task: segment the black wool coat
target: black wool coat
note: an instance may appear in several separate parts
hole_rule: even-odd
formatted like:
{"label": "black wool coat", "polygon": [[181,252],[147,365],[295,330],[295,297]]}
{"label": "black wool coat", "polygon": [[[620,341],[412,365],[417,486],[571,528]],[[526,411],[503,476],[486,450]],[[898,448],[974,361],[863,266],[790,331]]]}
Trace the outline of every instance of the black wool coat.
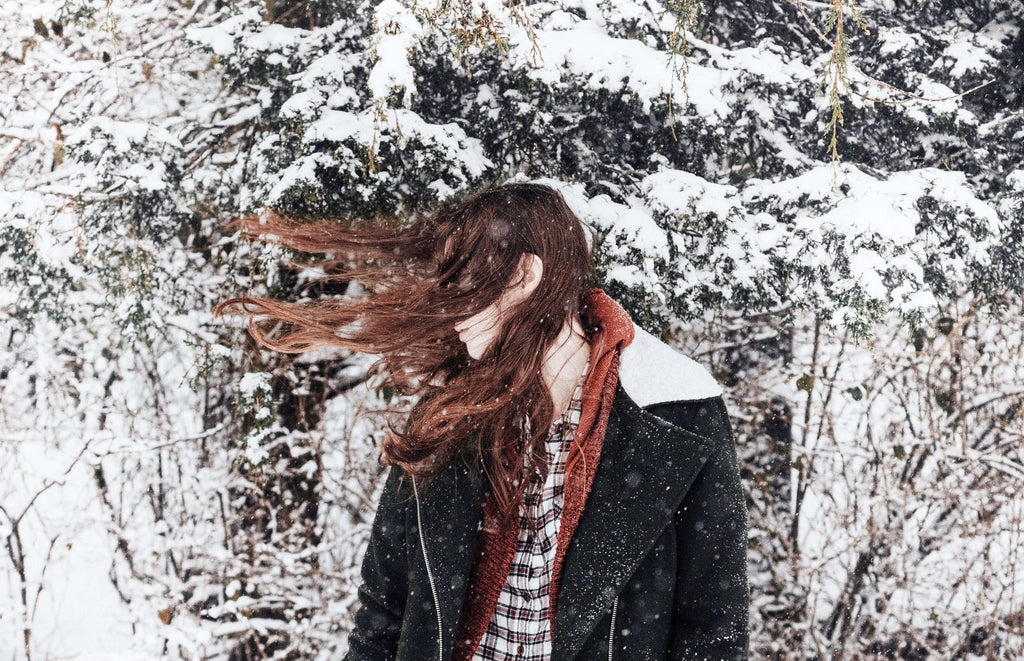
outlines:
{"label": "black wool coat", "polygon": [[[553,634],[552,661],[607,659],[627,661],[707,660],[747,659],[749,596],[746,569],[746,509],[729,422],[720,389],[703,369],[637,327],[637,339],[623,351],[618,385],[593,485],[564,561]],[[483,483],[459,461],[424,485],[393,468],[382,493],[363,564],[358,608],[346,658],[351,661],[395,659],[414,661],[450,660],[466,589],[476,537],[482,521]]]}

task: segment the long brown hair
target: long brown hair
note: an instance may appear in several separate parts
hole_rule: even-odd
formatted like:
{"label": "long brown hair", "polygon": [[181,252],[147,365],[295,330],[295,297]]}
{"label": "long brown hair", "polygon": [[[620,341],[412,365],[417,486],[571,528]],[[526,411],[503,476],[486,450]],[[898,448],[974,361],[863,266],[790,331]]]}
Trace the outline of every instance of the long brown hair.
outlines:
{"label": "long brown hair", "polygon": [[[518,183],[491,187],[396,227],[380,221],[359,226],[324,220],[303,222],[271,212],[237,222],[245,236],[271,242],[306,253],[325,253],[328,257],[299,264],[324,271],[321,281],[356,281],[368,288],[364,298],[327,298],[306,302],[289,302],[245,295],[223,301],[214,309],[217,316],[227,305],[240,304],[245,311],[269,318],[258,322],[250,315],[248,332],[263,345],[282,352],[302,352],[326,345],[381,355],[371,369],[399,394],[420,396],[401,431],[392,427],[382,449],[385,460],[416,476],[434,476],[456,459],[483,466],[500,512],[509,516],[520,502],[527,483],[523,455],[532,454],[531,465],[544,466],[543,441],[554,416],[552,399],[540,376],[544,356],[566,322],[575,317],[585,325],[581,297],[595,282],[593,261],[581,223],[556,190],[540,184]],[[537,254],[544,266],[540,283],[533,293],[516,307],[490,347],[478,360],[471,359],[453,327],[493,303],[513,282],[522,254]],[[271,339],[260,324],[270,321],[282,333]],[[520,446],[523,416],[529,419],[530,438]]]}

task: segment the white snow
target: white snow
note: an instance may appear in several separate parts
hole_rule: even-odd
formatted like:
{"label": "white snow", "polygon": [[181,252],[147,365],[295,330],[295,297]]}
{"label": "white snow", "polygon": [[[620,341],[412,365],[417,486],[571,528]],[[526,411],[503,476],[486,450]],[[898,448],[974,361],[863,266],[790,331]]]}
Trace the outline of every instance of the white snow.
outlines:
{"label": "white snow", "polygon": [[384,101],[393,89],[403,89],[403,105],[407,108],[416,89],[416,74],[409,60],[410,53],[417,45],[423,31],[419,21],[411,10],[396,0],[382,0],[374,10],[374,28],[373,47],[376,59],[368,79],[368,86],[374,99]]}

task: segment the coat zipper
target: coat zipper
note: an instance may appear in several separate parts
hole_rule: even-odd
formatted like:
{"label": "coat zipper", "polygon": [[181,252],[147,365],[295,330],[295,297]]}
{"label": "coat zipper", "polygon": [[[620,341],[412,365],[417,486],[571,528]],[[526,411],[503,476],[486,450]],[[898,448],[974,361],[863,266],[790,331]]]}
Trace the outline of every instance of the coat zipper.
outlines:
{"label": "coat zipper", "polygon": [[616,622],[618,599],[618,595],[613,603],[609,636],[608,661],[613,661],[613,654],[614,634]]}
{"label": "coat zipper", "polygon": [[443,661],[443,634],[441,612],[437,592],[424,541],[423,529],[418,492],[415,478],[412,482],[416,504],[418,534],[432,596],[437,617],[438,633],[438,661]]}

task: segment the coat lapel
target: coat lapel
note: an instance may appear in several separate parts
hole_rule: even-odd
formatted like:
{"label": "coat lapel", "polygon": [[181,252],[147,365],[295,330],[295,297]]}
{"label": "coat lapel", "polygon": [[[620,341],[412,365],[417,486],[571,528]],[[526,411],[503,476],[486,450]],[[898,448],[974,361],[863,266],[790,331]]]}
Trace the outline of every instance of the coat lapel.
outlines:
{"label": "coat lapel", "polygon": [[572,659],[603,615],[609,611],[613,601],[667,525],[711,452],[710,440],[673,425],[639,408],[619,386],[616,393],[596,473],[584,510],[565,556],[553,638],[553,659]]}

